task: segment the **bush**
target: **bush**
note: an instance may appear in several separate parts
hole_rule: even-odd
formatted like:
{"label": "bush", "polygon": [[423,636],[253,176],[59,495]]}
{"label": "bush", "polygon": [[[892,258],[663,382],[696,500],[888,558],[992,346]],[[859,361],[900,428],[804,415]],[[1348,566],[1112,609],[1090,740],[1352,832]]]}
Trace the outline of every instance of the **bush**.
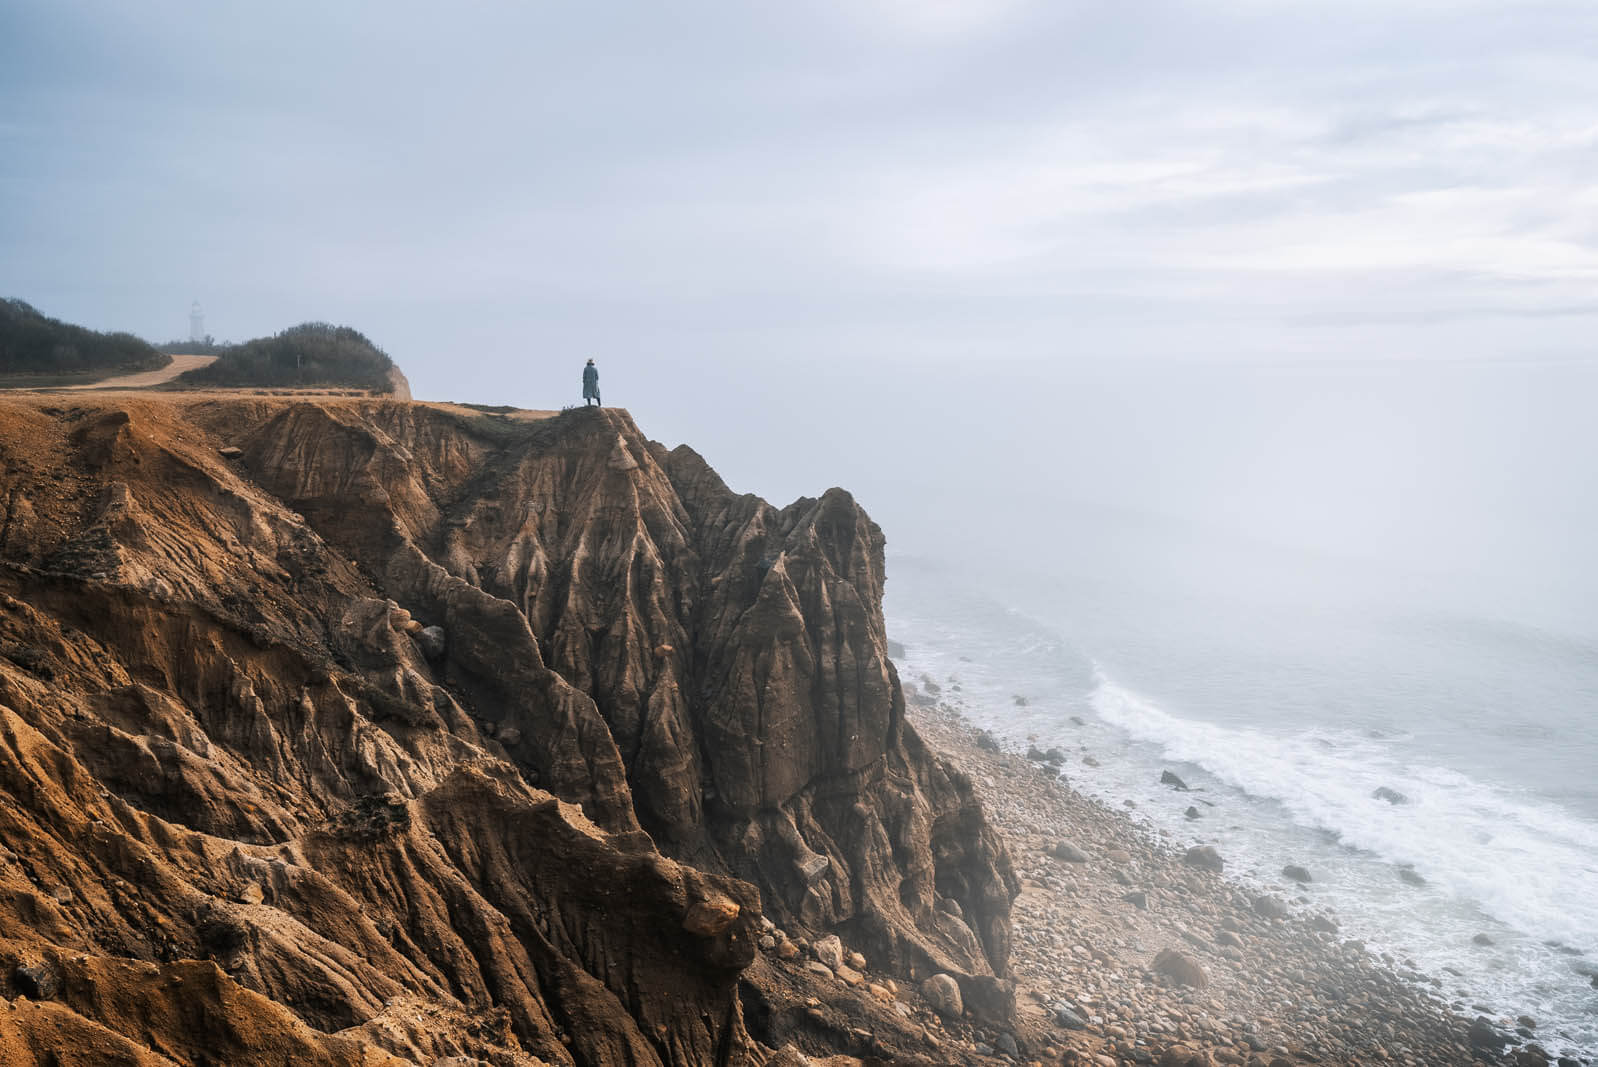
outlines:
{"label": "bush", "polygon": [[0,299],[0,374],[77,374],[111,370],[133,372],[158,369],[170,363],[170,357],[158,351],[140,338],[125,332],[102,333],[47,317],[20,299]]}
{"label": "bush", "polygon": [[387,375],[394,362],[362,334],[351,328],[322,323],[307,323],[285,330],[271,338],[261,338],[222,348],[218,359],[208,366],[187,372],[176,379],[179,386],[258,387],[345,386],[387,392],[394,388]]}

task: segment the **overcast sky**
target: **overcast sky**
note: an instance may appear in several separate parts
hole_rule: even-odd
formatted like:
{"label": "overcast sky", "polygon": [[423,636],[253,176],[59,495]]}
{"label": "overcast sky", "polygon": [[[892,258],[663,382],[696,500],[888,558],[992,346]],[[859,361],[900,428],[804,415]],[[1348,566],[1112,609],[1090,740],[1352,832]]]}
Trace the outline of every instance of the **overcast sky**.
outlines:
{"label": "overcast sky", "polygon": [[[1115,435],[1110,415],[1071,408],[1086,388],[1121,416],[1141,407],[1100,382],[1107,368],[1223,364],[1279,367],[1427,361],[1586,364],[1598,305],[1598,7],[1589,0],[1495,3],[1472,0],[849,0],[772,3],[136,3],[12,0],[0,7],[0,290],[71,321],[163,339],[186,335],[189,302],[199,299],[215,336],[239,341],[313,318],[357,326],[399,361],[418,396],[553,407],[575,401],[581,360],[597,358],[609,400],[628,406],[653,436],[696,444],[739,486],[783,498],[838,482],[886,494],[884,470],[942,484],[909,457],[965,440],[972,472],[1004,456],[977,446],[995,436],[1022,450],[1000,404],[1081,426],[1074,448]],[[1117,479],[1153,510],[1192,512],[1182,499],[1248,489],[1276,425],[1237,435],[1193,426],[1214,460],[1149,500],[1159,457],[1066,485],[1061,494],[1092,497]],[[1365,468],[1305,455],[1354,485],[1407,441],[1400,417],[1389,435],[1349,435]],[[1233,509],[1251,523],[1279,504],[1285,479]],[[1163,379],[1166,400],[1232,390],[1225,380],[1190,389],[1180,376]],[[1475,399],[1447,418],[1463,426],[1478,416]],[[1308,525],[1349,502],[1324,498]],[[1347,425],[1332,406],[1317,425]],[[1511,423],[1547,422],[1527,407]],[[1528,504],[1495,497],[1477,510]],[[849,429],[877,417],[881,434]]]}

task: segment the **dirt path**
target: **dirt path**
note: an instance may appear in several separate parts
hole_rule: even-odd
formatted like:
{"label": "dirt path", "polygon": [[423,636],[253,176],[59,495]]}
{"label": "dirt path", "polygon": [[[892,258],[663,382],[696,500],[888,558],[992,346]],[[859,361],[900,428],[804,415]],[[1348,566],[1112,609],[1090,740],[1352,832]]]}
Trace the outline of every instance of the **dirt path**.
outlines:
{"label": "dirt path", "polygon": [[171,363],[161,369],[109,378],[90,383],[61,387],[68,390],[88,390],[145,388],[165,383],[187,371],[207,366],[219,357],[204,355],[173,355]]}

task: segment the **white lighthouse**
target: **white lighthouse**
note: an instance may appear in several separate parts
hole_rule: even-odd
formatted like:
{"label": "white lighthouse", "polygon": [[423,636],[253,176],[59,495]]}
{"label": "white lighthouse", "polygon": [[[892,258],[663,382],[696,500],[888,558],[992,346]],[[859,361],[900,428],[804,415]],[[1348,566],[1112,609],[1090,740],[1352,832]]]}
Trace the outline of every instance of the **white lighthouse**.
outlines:
{"label": "white lighthouse", "polygon": [[205,341],[204,315],[200,304],[196,301],[191,305],[190,318],[190,342],[201,342]]}

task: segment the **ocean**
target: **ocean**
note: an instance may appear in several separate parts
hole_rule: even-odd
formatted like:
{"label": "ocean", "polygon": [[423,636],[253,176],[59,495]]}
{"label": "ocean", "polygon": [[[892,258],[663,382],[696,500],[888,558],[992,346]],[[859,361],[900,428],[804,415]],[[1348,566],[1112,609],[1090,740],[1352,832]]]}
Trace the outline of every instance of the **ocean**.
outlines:
{"label": "ocean", "polygon": [[[1598,639],[1465,608],[1445,582],[1435,587],[1348,561],[1154,529],[1107,531],[1103,543],[1170,541],[1169,552],[1131,554],[1167,561],[1148,570],[1116,566],[1128,553],[1073,552],[993,554],[983,562],[889,554],[888,634],[905,646],[902,678],[933,677],[973,721],[1019,748],[1060,746],[1072,755],[1064,772],[1074,787],[1164,832],[1176,846],[1213,843],[1227,860],[1228,875],[1333,909],[1348,937],[1442,982],[1436,991],[1465,1014],[1538,1019],[1537,1039],[1552,1052],[1598,1053],[1598,832]],[[1314,880],[1299,888],[1280,875],[1287,863],[1306,867]],[[1186,781],[1188,793],[1159,783],[1165,769]]]}

